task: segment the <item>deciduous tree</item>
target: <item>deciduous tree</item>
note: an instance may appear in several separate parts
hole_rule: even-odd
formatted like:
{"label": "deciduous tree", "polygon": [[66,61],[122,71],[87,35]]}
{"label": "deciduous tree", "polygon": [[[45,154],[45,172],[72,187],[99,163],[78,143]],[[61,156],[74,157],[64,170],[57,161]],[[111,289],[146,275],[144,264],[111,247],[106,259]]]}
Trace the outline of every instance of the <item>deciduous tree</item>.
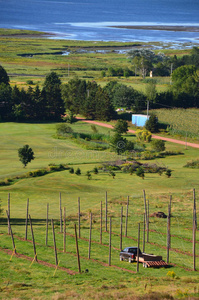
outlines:
{"label": "deciduous tree", "polygon": [[18,153],[19,159],[22,163],[24,165],[24,169],[25,168],[27,164],[33,160],[35,159],[33,150],[28,146],[30,145],[24,145],[23,147],[18,149]]}

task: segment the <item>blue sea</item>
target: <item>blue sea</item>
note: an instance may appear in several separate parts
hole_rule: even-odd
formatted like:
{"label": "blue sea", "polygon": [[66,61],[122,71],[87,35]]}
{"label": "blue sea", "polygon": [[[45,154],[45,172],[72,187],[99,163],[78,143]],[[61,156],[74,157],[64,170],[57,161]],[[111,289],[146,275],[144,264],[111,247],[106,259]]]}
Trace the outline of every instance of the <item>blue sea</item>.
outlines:
{"label": "blue sea", "polygon": [[164,25],[199,26],[199,0],[113,0],[57,0],[0,0],[0,28],[6,28],[27,29],[48,32],[55,34],[54,38],[81,40],[106,41],[143,41],[145,42],[158,41],[177,43],[199,43],[199,32],[188,32],[130,29],[112,28],[108,26],[127,25]]}

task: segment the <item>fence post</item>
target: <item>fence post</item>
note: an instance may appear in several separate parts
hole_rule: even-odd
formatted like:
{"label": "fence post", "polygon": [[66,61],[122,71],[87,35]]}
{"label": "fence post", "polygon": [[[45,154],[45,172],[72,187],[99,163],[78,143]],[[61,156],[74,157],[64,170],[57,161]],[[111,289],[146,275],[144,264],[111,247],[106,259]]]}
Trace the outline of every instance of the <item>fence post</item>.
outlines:
{"label": "fence post", "polygon": [[110,218],[110,222],[109,226],[110,224],[109,231],[109,266],[111,266],[111,234],[112,228],[111,230],[112,226],[111,221],[111,216]]}
{"label": "fence post", "polygon": [[100,244],[102,244],[102,216],[103,218],[102,213],[102,202],[101,200],[101,204],[100,217]]}
{"label": "fence post", "polygon": [[170,204],[168,205],[168,209],[167,224],[167,265],[169,262],[169,256],[170,242]]}
{"label": "fence post", "polygon": [[138,244],[137,249],[138,247],[137,252],[137,272],[139,272],[139,253],[140,239],[140,223],[138,223]]}
{"label": "fence post", "polygon": [[122,225],[123,219],[123,205],[121,208],[121,214],[120,227],[120,251],[122,251],[122,227],[123,223]]}
{"label": "fence post", "polygon": [[143,252],[145,252],[145,214],[144,212],[143,225]]}
{"label": "fence post", "polygon": [[105,230],[107,233],[107,191],[105,194]]}
{"label": "fence post", "polygon": [[64,227],[63,238],[63,242],[64,246],[63,244],[64,248],[63,246],[63,252],[66,252],[66,210],[64,206]]}
{"label": "fence post", "polygon": [[90,225],[89,240],[89,246],[88,257],[90,260],[91,246],[91,239],[92,225],[92,211],[90,214]]}
{"label": "fence post", "polygon": [[148,203],[147,216],[147,244],[149,241],[149,201],[148,199]]}
{"label": "fence post", "polygon": [[79,273],[81,273],[80,259],[79,252],[78,244],[77,233],[76,224],[74,224],[75,232],[76,247],[77,256],[78,264]]}
{"label": "fence post", "polygon": [[197,227],[196,220],[196,208],[195,193],[195,189],[193,189],[193,271],[196,271],[196,250],[195,252],[196,248],[196,225]]}
{"label": "fence post", "polygon": [[54,246],[55,260],[56,266],[58,266],[57,250],[56,245],[55,234],[54,227],[54,223],[52,218],[51,222],[53,235]]}
{"label": "fence post", "polygon": [[125,237],[127,237],[127,233],[128,219],[128,214],[129,200],[129,195],[127,198],[126,214],[126,218],[125,229]]}
{"label": "fence post", "polygon": [[146,198],[145,190],[143,190],[144,201],[145,211],[145,217],[146,223],[145,221],[147,231],[148,233],[148,215],[147,211]]}
{"label": "fence post", "polygon": [[[8,193],[8,210],[7,213],[8,211],[9,220],[10,222],[10,193]],[[8,234],[10,235],[11,234],[10,229],[11,228],[8,222]]]}
{"label": "fence post", "polygon": [[35,261],[37,262],[37,256],[35,243],[33,229],[31,218],[30,214],[29,216],[29,220],[31,229],[32,237],[33,245]]}
{"label": "fence post", "polygon": [[48,241],[48,219],[49,209],[49,205],[47,202],[47,209],[46,222],[46,242],[45,243],[47,247]]}
{"label": "fence post", "polygon": [[29,208],[29,199],[28,197],[27,202],[26,217],[25,233],[25,240],[27,240],[27,236],[28,226],[28,222]]}
{"label": "fence post", "polygon": [[16,249],[15,245],[14,238],[11,227],[9,214],[7,210],[6,211],[8,222],[9,229],[11,236],[12,240],[13,248],[14,253],[16,254]]}
{"label": "fence post", "polygon": [[80,230],[81,232],[80,225],[81,227],[80,220],[80,197],[78,197],[78,228],[79,238],[81,237],[81,233]]}
{"label": "fence post", "polygon": [[63,232],[62,227],[62,210],[61,197],[61,191],[59,195],[60,201],[60,232],[62,233]]}

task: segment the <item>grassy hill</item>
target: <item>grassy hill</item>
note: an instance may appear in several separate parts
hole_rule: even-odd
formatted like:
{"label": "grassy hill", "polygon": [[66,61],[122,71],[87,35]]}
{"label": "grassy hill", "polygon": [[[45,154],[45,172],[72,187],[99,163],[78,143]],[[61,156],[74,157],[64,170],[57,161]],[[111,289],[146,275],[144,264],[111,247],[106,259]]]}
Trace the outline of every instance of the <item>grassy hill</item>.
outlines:
{"label": "grassy hill", "polygon": [[[0,187],[0,193],[1,205],[4,210],[0,220],[0,242],[1,278],[0,285],[2,298],[11,298],[15,297],[24,299],[32,297],[46,299],[50,297],[58,299],[105,299],[120,298],[149,299],[156,297],[155,299],[176,299],[182,297],[198,297],[198,272],[191,271],[193,267],[192,246],[192,223],[193,189],[196,188],[196,200],[198,196],[198,169],[183,168],[187,161],[198,159],[198,150],[191,148],[186,149],[182,146],[166,142],[167,151],[182,151],[183,155],[171,156],[156,159],[155,163],[167,166],[173,170],[171,178],[147,173],[144,180],[135,175],[126,174],[121,171],[115,171],[115,180],[106,172],[100,171],[96,175],[92,173],[92,180],[87,179],[86,172],[98,167],[104,162],[125,158],[125,156],[118,156],[109,151],[101,151],[85,150],[70,140],[55,139],[56,124],[0,123],[1,164],[0,175],[0,180],[46,167],[51,163],[57,164],[64,163],[75,169],[80,168],[82,175],[70,174],[68,170],[53,173],[39,177],[18,179],[13,185]],[[172,194],[171,242],[170,261],[172,267],[168,269],[144,269],[141,264],[139,271],[136,275],[136,264],[131,264],[119,261],[120,241],[120,221],[121,209],[123,205],[123,247],[137,245],[138,223],[141,227],[141,235],[140,248],[143,248],[143,215],[144,211],[143,190],[145,190],[150,206],[150,214],[158,211],[162,211],[167,214],[169,200]],[[145,245],[145,252],[160,255],[166,260],[166,233],[167,219],[161,219],[150,217],[149,243]],[[36,244],[37,254],[40,263],[33,262],[34,256],[30,227],[28,227],[28,241],[24,241],[27,197],[30,203],[29,210],[32,220]],[[81,217],[81,236],[79,243],[82,273],[78,274],[75,240],[74,223],[78,224],[78,197],[80,197]],[[49,221],[49,227],[48,246],[45,246],[46,234],[46,211],[47,203],[49,203],[49,220],[54,219],[59,265],[58,270],[55,267],[51,221]],[[29,144],[35,153],[35,159],[24,169],[18,158],[17,149],[25,144]],[[11,222],[17,252],[23,256],[20,257],[12,256],[12,243],[11,238],[7,233],[6,213],[8,194],[10,194],[11,212]],[[108,196],[108,230],[109,232],[109,218],[112,217],[112,246],[111,267],[108,266],[109,250],[109,233],[105,231],[105,195],[106,191]],[[66,212],[66,253],[63,253],[63,233],[60,233],[60,225],[59,221],[60,211],[59,203],[60,191],[62,202],[62,213],[65,206]],[[72,125],[74,132],[92,132],[89,124],[78,121]],[[88,247],[90,216],[91,211],[93,215],[91,254],[92,259],[88,260]],[[129,196],[129,212],[127,237],[125,237],[125,228],[127,196]],[[102,244],[100,244],[100,214],[101,200],[103,211],[103,223]],[[108,133],[108,129],[96,126],[100,133]],[[135,136],[129,135],[129,139],[135,141]],[[66,269],[77,273],[69,275]],[[196,258],[196,269],[199,268]],[[197,247],[195,254],[199,255]]]}

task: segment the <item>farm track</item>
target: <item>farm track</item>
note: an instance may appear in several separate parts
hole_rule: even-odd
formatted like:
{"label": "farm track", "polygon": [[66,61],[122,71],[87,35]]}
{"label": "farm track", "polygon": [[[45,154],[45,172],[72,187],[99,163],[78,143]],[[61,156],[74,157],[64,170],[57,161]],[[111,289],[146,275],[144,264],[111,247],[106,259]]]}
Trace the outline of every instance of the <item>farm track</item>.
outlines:
{"label": "farm track", "polygon": [[[169,142],[178,144],[195,148],[198,148],[199,150],[199,144],[187,142],[181,141],[176,139],[168,138],[156,135],[152,135],[152,138],[167,141]],[[96,121],[87,120],[83,118],[76,117],[77,119],[82,121],[88,123],[104,127],[108,128],[113,129],[113,126],[109,124],[103,123]],[[129,129],[131,130],[128,130],[129,133],[135,133],[137,131]]]}

